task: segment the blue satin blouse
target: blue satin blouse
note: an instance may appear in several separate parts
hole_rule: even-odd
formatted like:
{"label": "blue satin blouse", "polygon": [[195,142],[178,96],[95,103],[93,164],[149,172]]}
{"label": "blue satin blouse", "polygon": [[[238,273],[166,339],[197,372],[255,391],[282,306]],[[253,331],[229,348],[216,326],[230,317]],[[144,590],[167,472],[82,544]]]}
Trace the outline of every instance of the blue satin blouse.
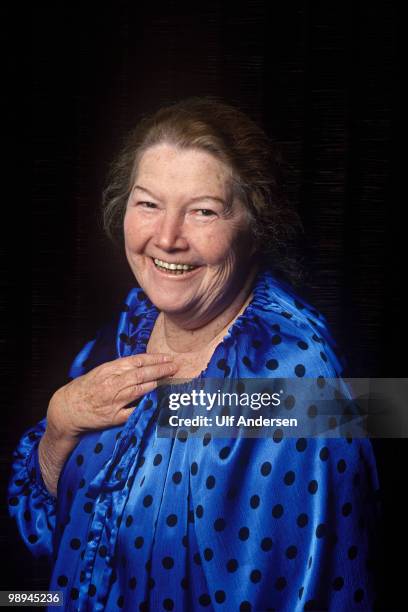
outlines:
{"label": "blue satin blouse", "polygon": [[[84,434],[66,462],[59,479],[57,498],[48,494],[38,463],[38,443],[46,428],[46,418],[25,432],[16,448],[8,494],[9,509],[28,548],[34,556],[47,555],[53,563],[49,589],[63,591],[65,611],[211,610],[240,611],[281,610],[291,612],[306,610],[371,610],[373,599],[373,581],[367,559],[371,553],[373,532],[376,524],[377,471],[371,443],[368,439],[275,436],[260,438],[175,437],[166,439],[157,435],[156,389],[141,399],[124,426]],[[258,272],[251,303],[230,328],[200,377],[315,377],[321,380],[341,376],[343,367],[323,316],[264,268]],[[120,315],[81,350],[71,366],[70,375],[75,378],[107,360],[144,352],[158,312],[140,288],[131,289]],[[303,405],[305,419],[316,418],[316,406]]]}

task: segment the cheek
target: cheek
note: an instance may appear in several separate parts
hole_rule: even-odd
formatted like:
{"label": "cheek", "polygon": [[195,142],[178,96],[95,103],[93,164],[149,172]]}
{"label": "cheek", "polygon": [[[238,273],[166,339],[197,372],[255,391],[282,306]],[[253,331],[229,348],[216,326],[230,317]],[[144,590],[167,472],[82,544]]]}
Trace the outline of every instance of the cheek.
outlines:
{"label": "cheek", "polygon": [[136,247],[144,242],[146,238],[148,232],[147,231],[146,224],[136,217],[138,216],[131,211],[126,213],[124,218],[123,227],[125,244],[129,247]]}
{"label": "cheek", "polygon": [[194,242],[190,240],[190,246],[192,246],[195,251],[199,253],[208,264],[215,265],[225,260],[228,256],[231,250],[231,241],[225,232],[220,233],[219,231],[208,230],[195,236]]}
{"label": "cheek", "polygon": [[212,229],[208,227],[208,231],[202,233],[196,239],[195,244],[200,253],[204,255],[207,262],[211,265],[215,265],[233,261],[238,258],[246,257],[249,253],[249,241],[248,232],[241,227],[237,227],[228,225],[221,228]]}
{"label": "cheek", "polygon": [[132,241],[133,234],[134,230],[134,223],[132,219],[133,216],[131,212],[127,211],[125,214],[123,222],[123,228],[125,243],[128,243]]}

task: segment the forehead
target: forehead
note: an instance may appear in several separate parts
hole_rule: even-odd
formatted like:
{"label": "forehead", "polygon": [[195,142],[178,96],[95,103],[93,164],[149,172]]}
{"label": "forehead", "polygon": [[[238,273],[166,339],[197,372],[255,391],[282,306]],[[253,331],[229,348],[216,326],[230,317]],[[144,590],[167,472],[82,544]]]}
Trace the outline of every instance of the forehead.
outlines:
{"label": "forehead", "polygon": [[164,189],[170,187],[186,188],[199,190],[203,188],[211,188],[225,193],[228,181],[231,176],[231,172],[229,168],[214,156],[204,151],[197,149],[182,149],[166,143],[162,143],[151,147],[145,151],[139,161],[135,176],[135,182],[142,183],[144,187],[156,186]]}

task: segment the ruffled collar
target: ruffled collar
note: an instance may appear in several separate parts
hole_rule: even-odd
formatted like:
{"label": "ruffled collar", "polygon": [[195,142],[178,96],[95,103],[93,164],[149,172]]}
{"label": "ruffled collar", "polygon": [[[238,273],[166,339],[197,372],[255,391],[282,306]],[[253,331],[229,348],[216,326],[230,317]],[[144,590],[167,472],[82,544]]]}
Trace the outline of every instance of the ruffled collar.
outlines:
{"label": "ruffled collar", "polygon": [[[140,287],[133,287],[127,296],[120,319],[117,340],[117,352],[119,357],[123,357],[144,352],[156,321],[159,311]],[[244,311],[231,325],[220,344],[227,346],[231,344],[231,340],[237,337],[242,329],[257,322],[259,311],[274,311],[285,316],[283,306],[275,291],[284,291],[284,283],[274,278],[270,270],[264,267],[260,267],[255,278],[252,290],[253,298]],[[287,318],[291,318],[294,313],[286,312]]]}

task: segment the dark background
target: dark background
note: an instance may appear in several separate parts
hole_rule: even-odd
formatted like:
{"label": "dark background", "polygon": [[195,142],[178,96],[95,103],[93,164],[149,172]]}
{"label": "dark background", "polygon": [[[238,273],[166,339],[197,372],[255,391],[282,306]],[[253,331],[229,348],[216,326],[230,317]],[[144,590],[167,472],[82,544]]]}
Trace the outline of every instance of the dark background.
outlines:
{"label": "dark background", "polygon": [[[4,151],[11,166],[3,181],[4,212],[14,211],[13,223],[3,223],[2,292],[6,308],[0,319],[6,349],[1,371],[5,418],[1,428],[3,486],[8,480],[12,452],[24,430],[45,416],[50,395],[66,381],[69,364],[76,353],[121,302],[134,281],[123,257],[112,249],[99,227],[98,208],[108,166],[127,131],[142,114],[189,95],[216,95],[252,115],[279,145],[290,168],[288,190],[301,215],[305,230],[303,239],[304,259],[308,273],[301,293],[326,315],[336,339],[347,353],[354,377],[407,377],[407,368],[402,356],[402,280],[404,276],[402,222],[397,191],[399,118],[397,26],[399,18],[394,2],[247,1],[242,4],[210,0],[204,3],[178,2],[125,2],[36,4],[30,21],[23,11],[3,21],[6,60],[3,76],[12,77],[2,130],[14,145]],[[379,584],[382,610],[399,610],[401,582],[397,556],[403,527],[399,470],[406,445],[404,440],[375,441],[383,504],[383,538]],[[47,569],[29,558],[1,502],[1,537],[5,562],[0,589],[47,588]]]}

